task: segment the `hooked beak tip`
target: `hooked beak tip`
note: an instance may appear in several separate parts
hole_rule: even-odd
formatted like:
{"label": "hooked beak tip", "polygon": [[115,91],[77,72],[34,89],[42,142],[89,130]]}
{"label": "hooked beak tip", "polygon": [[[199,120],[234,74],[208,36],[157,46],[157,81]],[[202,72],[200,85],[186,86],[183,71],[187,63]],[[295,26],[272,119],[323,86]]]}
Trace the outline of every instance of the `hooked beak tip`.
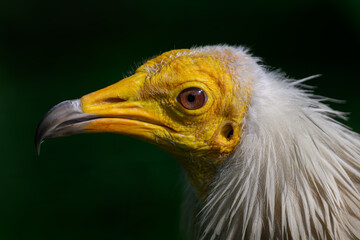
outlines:
{"label": "hooked beak tip", "polygon": [[76,124],[78,119],[80,119],[85,116],[89,115],[82,112],[80,99],[75,100],[70,100],[59,103],[47,112],[39,124],[36,130],[35,137],[35,148],[38,155],[40,154],[40,150],[41,144],[45,139],[52,138],[69,135],[81,132],[82,128]]}
{"label": "hooked beak tip", "polygon": [[40,155],[40,151],[41,145],[43,141],[44,140],[40,139],[38,135],[36,133],[35,140],[35,146],[36,152],[38,156]]}

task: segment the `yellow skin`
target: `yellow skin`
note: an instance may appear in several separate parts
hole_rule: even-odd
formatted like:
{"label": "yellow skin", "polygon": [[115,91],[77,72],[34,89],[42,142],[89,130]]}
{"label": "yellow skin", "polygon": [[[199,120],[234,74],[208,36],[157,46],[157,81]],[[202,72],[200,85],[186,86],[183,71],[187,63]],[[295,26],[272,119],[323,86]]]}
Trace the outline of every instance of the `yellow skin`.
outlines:
{"label": "yellow skin", "polygon": [[[191,182],[201,197],[205,197],[210,183],[214,176],[218,167],[240,141],[242,120],[246,110],[248,100],[240,102],[235,96],[239,87],[232,78],[231,71],[220,57],[201,54],[189,54],[191,50],[174,50],[163,54],[149,61],[137,69],[135,74],[108,87],[86,95],[81,98],[82,109],[85,113],[120,117],[116,118],[101,118],[91,122],[86,128],[86,132],[110,132],[124,134],[148,141],[164,149],[174,155],[185,169]],[[177,97],[183,90],[192,87],[201,88],[207,94],[207,101],[201,108],[194,110],[189,110],[185,108],[178,102]],[[233,135],[227,139],[228,132],[233,128]]]}

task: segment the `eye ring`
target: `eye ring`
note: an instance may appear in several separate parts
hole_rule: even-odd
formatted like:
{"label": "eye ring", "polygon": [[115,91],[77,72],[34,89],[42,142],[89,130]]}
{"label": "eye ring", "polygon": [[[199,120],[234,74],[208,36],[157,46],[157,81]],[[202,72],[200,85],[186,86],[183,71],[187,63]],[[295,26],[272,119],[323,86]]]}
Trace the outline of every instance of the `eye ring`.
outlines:
{"label": "eye ring", "polygon": [[179,103],[186,109],[191,110],[195,110],[200,108],[204,106],[207,101],[207,96],[205,92],[201,89],[196,87],[192,87],[190,88],[184,89],[176,98]]}

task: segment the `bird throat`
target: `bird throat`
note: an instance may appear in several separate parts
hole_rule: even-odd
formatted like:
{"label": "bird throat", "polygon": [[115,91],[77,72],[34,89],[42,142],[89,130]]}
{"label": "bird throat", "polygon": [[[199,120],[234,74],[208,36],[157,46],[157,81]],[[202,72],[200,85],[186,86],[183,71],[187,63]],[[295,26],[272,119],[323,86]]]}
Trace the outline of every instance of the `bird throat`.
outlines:
{"label": "bird throat", "polygon": [[203,158],[200,160],[190,156],[187,158],[183,158],[177,157],[178,162],[180,163],[186,172],[189,180],[201,199],[205,200],[210,190],[211,183],[216,175],[217,170],[224,161],[224,159],[217,159],[216,162],[212,159]]}

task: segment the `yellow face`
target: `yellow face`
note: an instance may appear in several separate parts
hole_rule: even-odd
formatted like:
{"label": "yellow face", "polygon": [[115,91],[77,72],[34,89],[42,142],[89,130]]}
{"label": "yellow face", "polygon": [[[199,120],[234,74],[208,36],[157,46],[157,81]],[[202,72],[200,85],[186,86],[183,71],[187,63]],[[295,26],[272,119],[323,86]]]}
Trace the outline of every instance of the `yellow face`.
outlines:
{"label": "yellow face", "polygon": [[135,74],[110,86],[82,97],[81,102],[82,112],[100,117],[90,120],[84,128],[85,132],[110,132],[124,134],[145,140],[159,146],[174,155],[185,169],[192,184],[201,196],[205,196],[209,185],[217,169],[240,141],[242,122],[247,106],[248,96],[243,97],[241,101],[236,97],[240,87],[248,94],[250,86],[239,86],[233,78],[233,73],[224,58],[215,54],[211,55],[193,52],[189,50],[175,50],[163,54],[156,58],[149,61],[137,69]]}

